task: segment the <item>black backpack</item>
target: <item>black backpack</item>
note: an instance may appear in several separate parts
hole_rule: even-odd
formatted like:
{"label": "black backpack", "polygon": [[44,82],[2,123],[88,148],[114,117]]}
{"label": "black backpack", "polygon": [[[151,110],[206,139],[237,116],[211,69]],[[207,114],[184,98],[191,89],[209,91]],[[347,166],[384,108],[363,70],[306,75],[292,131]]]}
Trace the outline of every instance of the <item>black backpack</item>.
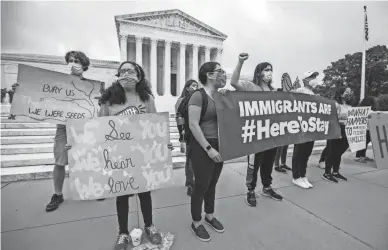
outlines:
{"label": "black backpack", "polygon": [[202,95],[202,106],[200,118],[200,124],[201,122],[207,109],[208,103],[208,98],[206,93],[204,89],[198,89],[185,97],[181,102],[177,110],[177,114],[178,112],[184,119],[184,138],[186,142],[190,142],[193,137],[193,136],[189,127],[189,120],[188,113],[189,101],[191,97],[195,92],[199,91]]}

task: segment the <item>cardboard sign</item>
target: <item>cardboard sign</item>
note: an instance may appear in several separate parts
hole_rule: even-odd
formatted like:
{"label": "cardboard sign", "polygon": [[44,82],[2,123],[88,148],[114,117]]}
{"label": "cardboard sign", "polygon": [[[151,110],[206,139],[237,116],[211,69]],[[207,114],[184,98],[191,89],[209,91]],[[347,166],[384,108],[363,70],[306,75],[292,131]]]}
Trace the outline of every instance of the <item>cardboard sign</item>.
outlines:
{"label": "cardboard sign", "polygon": [[388,112],[380,113],[371,113],[370,116],[369,126],[375,161],[378,169],[388,169]]}
{"label": "cardboard sign", "polygon": [[35,67],[19,64],[18,81],[19,85],[15,93],[11,108],[11,119],[18,119],[18,118],[52,123],[59,124],[65,124],[65,119],[73,120],[97,117],[98,105],[98,101],[94,98],[100,95],[100,90],[103,83],[101,82],[86,79],[82,80],[78,77]]}
{"label": "cardboard sign", "polygon": [[74,120],[68,120],[66,124],[68,144],[72,146],[68,153],[69,165],[70,198],[78,200],[87,200],[119,196],[129,194],[140,193],[165,187],[173,183],[172,174],[173,170],[171,150],[167,146],[170,141],[169,118],[167,112],[163,113],[144,114],[128,116],[111,116],[92,119]]}
{"label": "cardboard sign", "polygon": [[345,129],[347,138],[351,152],[355,152],[366,148],[366,135],[368,127],[368,116],[371,110],[371,107],[353,107],[348,110],[348,114],[347,123]]}
{"label": "cardboard sign", "polygon": [[275,147],[312,141],[339,138],[341,134],[334,101],[318,96],[312,96],[304,94],[281,92],[229,92],[225,97],[218,93],[215,97],[219,130],[219,137],[220,153],[224,161],[267,150]]}

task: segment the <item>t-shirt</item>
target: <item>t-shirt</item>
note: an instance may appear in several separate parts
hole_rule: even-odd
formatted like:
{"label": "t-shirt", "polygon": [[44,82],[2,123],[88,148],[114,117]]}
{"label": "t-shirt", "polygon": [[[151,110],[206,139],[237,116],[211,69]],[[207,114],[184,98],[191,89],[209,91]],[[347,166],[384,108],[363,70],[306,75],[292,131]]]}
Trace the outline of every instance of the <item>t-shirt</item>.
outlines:
{"label": "t-shirt", "polygon": [[248,81],[239,81],[238,85],[235,87],[237,91],[244,91],[248,92],[257,91],[265,91],[261,86],[257,85],[252,82]]}
{"label": "t-shirt", "polygon": [[[216,110],[215,103],[212,98],[208,96],[208,104],[207,109],[202,120],[201,121],[199,125],[206,139],[207,138],[218,138],[218,128],[217,115]],[[197,91],[190,96],[189,104],[187,105],[194,105],[202,108],[202,96],[201,92]]]}
{"label": "t-shirt", "polygon": [[156,110],[154,98],[151,95],[149,100],[145,102],[143,102],[140,98],[137,93],[135,94],[136,93],[128,95],[126,96],[127,100],[125,104],[114,104],[110,105],[108,102],[104,104],[102,104],[99,112],[99,116],[104,116],[125,115],[131,115],[149,113],[156,113]]}

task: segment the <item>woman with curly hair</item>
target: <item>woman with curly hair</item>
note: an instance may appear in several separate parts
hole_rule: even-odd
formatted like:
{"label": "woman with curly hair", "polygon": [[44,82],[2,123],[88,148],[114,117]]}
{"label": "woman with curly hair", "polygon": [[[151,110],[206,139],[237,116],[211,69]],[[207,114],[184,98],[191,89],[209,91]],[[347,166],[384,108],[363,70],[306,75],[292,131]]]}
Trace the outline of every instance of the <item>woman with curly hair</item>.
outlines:
{"label": "woman with curly hair", "polygon": [[[62,192],[65,175],[65,166],[68,165],[68,154],[66,146],[67,142],[66,126],[62,124],[57,124],[56,133],[54,140],[54,154],[55,164],[53,172],[53,179],[55,192],[46,208],[47,213],[48,212],[56,210],[63,201],[64,201]],[[65,58],[70,74],[78,77],[81,79],[85,79],[82,74],[87,71],[90,64],[90,60],[83,52],[79,51],[70,51],[66,53]]]}
{"label": "woman with curly hair", "polygon": [[340,180],[347,181],[347,179],[339,173],[340,166],[342,154],[345,153],[349,146],[348,141],[346,135],[345,128],[347,120],[348,111],[351,106],[351,104],[353,97],[353,93],[350,88],[347,88],[341,96],[340,103],[336,103],[337,113],[341,129],[341,138],[328,140],[327,143],[327,155],[325,163],[325,172],[322,177],[324,179],[330,182],[338,183],[338,179]]}
{"label": "woman with curly hair", "polygon": [[192,79],[191,79],[186,82],[186,83],[178,100],[177,101],[175,106],[176,116],[177,125],[180,136],[179,140],[181,143],[186,143],[186,159],[185,170],[186,180],[185,185],[187,188],[187,195],[190,196],[192,195],[194,184],[194,176],[192,168],[191,155],[191,151],[190,144],[186,142],[185,142],[184,133],[184,124],[179,124],[181,119],[180,114],[178,114],[178,109],[183,99],[198,89],[198,82]]}
{"label": "woman with curly hair", "polygon": [[[130,61],[126,61],[119,66],[117,74],[117,81],[112,84],[102,95],[101,100],[101,108],[98,116],[132,115],[147,113],[156,113],[154,98],[151,91],[149,83],[145,80],[145,74],[140,65]],[[116,197],[116,205],[119,228],[119,234],[116,243],[116,250],[126,249],[129,242],[128,219],[129,206],[128,202],[131,195],[125,195]],[[153,244],[160,244],[162,239],[160,234],[153,224],[152,213],[152,205],[151,192],[138,193],[145,226],[145,233]]]}

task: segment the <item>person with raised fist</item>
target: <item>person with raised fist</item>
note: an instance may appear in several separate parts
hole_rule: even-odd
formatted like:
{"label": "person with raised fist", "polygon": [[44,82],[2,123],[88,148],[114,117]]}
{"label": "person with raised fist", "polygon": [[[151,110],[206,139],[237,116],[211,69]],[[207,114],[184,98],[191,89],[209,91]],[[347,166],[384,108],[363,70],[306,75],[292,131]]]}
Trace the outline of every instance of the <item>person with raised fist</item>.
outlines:
{"label": "person with raised fist", "polygon": [[[256,207],[256,198],[255,191],[257,180],[258,171],[260,168],[260,176],[263,187],[262,191],[262,195],[269,197],[275,200],[282,201],[282,196],[275,192],[271,187],[272,181],[272,171],[277,148],[272,148],[265,151],[254,154],[248,156],[248,163],[246,179],[246,183],[248,190],[246,198],[246,202],[249,206]],[[273,68],[271,64],[267,62],[260,63],[256,66],[252,82],[250,81],[240,81],[240,73],[244,63],[250,56],[246,53],[241,53],[238,58],[238,62],[231,78],[231,85],[238,91],[262,91],[271,92],[276,91],[272,85],[272,76]]]}

